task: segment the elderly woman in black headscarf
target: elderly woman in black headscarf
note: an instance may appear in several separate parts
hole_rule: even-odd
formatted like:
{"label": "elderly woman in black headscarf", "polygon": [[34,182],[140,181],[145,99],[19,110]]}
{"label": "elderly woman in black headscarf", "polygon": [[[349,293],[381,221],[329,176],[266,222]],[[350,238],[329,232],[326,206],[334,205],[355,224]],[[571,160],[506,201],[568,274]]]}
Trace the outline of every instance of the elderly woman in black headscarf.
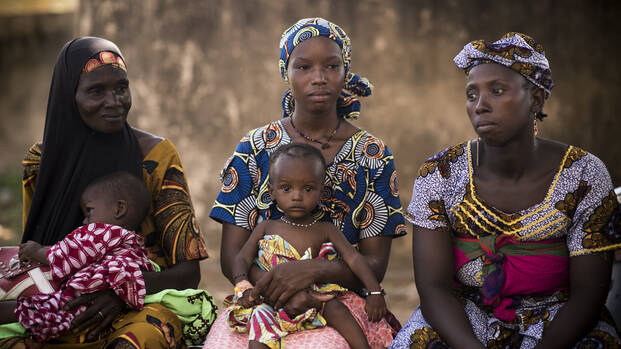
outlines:
{"label": "elderly woman in black headscarf", "polygon": [[[143,272],[147,294],[158,294],[158,300],[172,293],[163,290],[174,288],[180,290],[196,288],[200,279],[199,260],[207,258],[205,245],[195,220],[186,180],[177,151],[171,142],[130,126],[127,122],[131,99],[126,63],[118,47],[108,40],[92,37],[83,37],[67,43],[58,56],[51,85],[42,144],[36,144],[31,147],[24,161],[24,229],[22,241],[32,240],[44,245],[54,244],[82,223],[79,198],[86,186],[96,178],[118,171],[126,171],[143,179],[152,196],[151,209],[139,232],[144,238],[149,257],[161,268],[160,272]],[[192,297],[206,301],[208,312],[187,318],[183,324],[173,311],[172,303],[167,303],[171,310],[155,301],[148,302],[142,310],[128,310],[112,289],[82,296],[68,303],[66,307],[85,306],[85,310],[72,321],[72,329],[46,345],[64,347],[113,347],[134,348],[176,347],[184,333],[205,333],[215,316],[211,311],[214,307],[210,295],[192,292]],[[23,341],[16,337],[0,340],[0,346],[9,347]],[[186,294],[179,293],[177,298],[183,300]]]}

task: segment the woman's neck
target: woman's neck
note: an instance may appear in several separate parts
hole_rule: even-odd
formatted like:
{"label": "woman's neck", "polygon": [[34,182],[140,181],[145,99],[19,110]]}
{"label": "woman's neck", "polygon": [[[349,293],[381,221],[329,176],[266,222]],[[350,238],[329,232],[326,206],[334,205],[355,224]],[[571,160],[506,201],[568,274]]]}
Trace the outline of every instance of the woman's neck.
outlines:
{"label": "woman's neck", "polygon": [[333,112],[325,113],[314,113],[306,112],[296,109],[293,113],[291,117],[297,129],[301,130],[303,132],[308,136],[315,136],[320,138],[334,131],[339,122],[336,108],[334,108]]}
{"label": "woman's neck", "polygon": [[528,172],[536,162],[538,146],[538,141],[532,135],[530,139],[524,139],[499,146],[485,144],[480,138],[477,142],[479,160],[479,164],[485,168],[488,172],[505,178],[518,180]]}

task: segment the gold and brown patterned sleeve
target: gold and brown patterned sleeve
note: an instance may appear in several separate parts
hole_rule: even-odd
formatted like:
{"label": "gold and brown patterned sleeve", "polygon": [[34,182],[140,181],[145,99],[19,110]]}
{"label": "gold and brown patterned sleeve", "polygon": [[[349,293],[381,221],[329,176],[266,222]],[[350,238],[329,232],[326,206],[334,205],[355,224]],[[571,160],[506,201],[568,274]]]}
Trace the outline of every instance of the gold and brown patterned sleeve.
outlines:
{"label": "gold and brown patterned sleeve", "polygon": [[24,229],[30,208],[33,196],[41,159],[41,149],[38,144],[34,144],[27,152],[23,161],[22,162],[23,173],[22,182],[22,198],[23,202],[22,221],[22,230]]}
{"label": "gold and brown patterned sleeve", "polygon": [[174,155],[170,160],[167,168],[164,173],[159,192],[154,201],[153,213],[156,229],[161,235],[161,246],[164,252],[168,257],[170,264],[175,264],[183,261],[204,259],[208,257],[205,243],[195,217],[194,209],[192,204],[184,171],[181,165],[179,157],[173,147]]}

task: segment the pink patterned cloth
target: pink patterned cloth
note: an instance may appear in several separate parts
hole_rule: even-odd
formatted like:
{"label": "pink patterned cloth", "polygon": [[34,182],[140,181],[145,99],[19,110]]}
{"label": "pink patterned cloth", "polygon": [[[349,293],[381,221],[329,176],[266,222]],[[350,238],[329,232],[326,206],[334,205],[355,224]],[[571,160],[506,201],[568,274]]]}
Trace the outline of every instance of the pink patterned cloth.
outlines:
{"label": "pink patterned cloth", "polygon": [[[345,304],[360,326],[365,334],[372,349],[386,348],[392,341],[392,330],[389,324],[383,319],[379,322],[369,322],[364,308],[365,304],[365,300],[351,292],[348,292],[337,298],[344,304]],[[284,347],[288,349],[309,349],[313,348],[332,349],[349,349],[350,347],[342,336],[333,327],[327,326],[319,329],[300,331],[292,333],[284,337]],[[227,322],[228,314],[230,310],[227,308],[222,311],[212,326],[202,349],[220,348],[235,349],[248,348],[248,334],[242,334],[231,331]]]}
{"label": "pink patterned cloth", "polygon": [[60,290],[49,294],[39,294],[18,299],[15,313],[19,321],[33,336],[37,341],[42,342],[57,337],[64,331],[70,328],[71,321],[80,313],[86,310],[86,305],[65,311],[63,307],[66,303],[82,294],[94,292],[110,288],[132,308],[139,309],[143,307],[146,292],[142,270],[153,272],[154,268],[147,257],[142,237],[119,226],[100,223],[92,223],[77,228],[62,240],[51,247],[47,255],[54,280],[65,281]]}

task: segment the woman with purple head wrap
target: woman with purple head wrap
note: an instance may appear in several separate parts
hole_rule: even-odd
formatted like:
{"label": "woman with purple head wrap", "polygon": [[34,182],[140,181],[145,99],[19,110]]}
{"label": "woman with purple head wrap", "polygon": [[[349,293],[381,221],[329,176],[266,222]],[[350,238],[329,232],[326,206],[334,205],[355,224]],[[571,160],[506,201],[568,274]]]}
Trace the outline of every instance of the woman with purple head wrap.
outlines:
{"label": "woman with purple head wrap", "polygon": [[620,344],[614,322],[604,306],[610,278],[611,252],[621,247],[621,239],[616,214],[618,206],[607,169],[597,157],[577,147],[538,137],[533,123],[544,118],[543,105],[553,86],[549,65],[542,46],[525,34],[510,33],[491,43],[479,39],[466,45],[453,61],[466,73],[466,110],[478,138],[448,148],[427,160],[420,168],[406,216],[414,224],[413,249],[416,283],[422,302],[392,343],[390,348],[618,348]]}

